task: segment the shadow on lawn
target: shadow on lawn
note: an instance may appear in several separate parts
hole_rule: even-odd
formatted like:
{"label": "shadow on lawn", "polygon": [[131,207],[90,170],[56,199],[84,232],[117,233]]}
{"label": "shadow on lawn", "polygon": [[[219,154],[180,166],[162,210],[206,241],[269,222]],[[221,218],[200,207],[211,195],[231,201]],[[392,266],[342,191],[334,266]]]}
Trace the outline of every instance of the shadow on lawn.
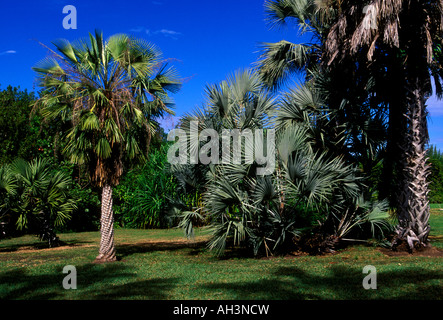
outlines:
{"label": "shadow on lawn", "polygon": [[[163,300],[168,298],[168,293],[174,286],[178,279],[174,278],[166,278],[127,281],[136,275],[123,264],[117,263],[103,265],[89,264],[77,267],[77,290],[67,290],[62,287],[63,280],[66,275],[62,271],[62,267],[57,270],[53,270],[48,273],[35,275],[31,274],[24,268],[0,273],[0,300],[17,300],[21,299],[32,300],[73,299],[81,300],[134,299],[146,299]],[[119,284],[119,279],[123,279],[127,283]]]}
{"label": "shadow on lawn", "polygon": [[190,254],[194,255],[199,253],[203,251],[206,247],[207,241],[194,241],[196,242],[188,241],[157,241],[155,242],[150,242],[130,244],[121,244],[116,246],[117,256],[118,254],[119,259],[123,259],[128,256],[136,254],[140,254],[158,251],[175,251],[185,249],[191,250]]}
{"label": "shadow on lawn", "polygon": [[[238,283],[217,283],[203,285],[206,289],[229,292],[235,299],[296,300],[321,300],[325,299],[354,300],[362,299],[367,300],[371,299],[428,300],[434,300],[443,298],[443,271],[429,271],[418,268],[407,268],[407,270],[379,271],[377,275],[377,290],[365,290],[362,285],[363,279],[366,275],[358,268],[339,265],[329,267],[329,273],[316,275],[305,271],[297,267],[280,267],[274,273],[272,279],[267,279]],[[431,284],[425,282],[438,279],[440,282]]]}

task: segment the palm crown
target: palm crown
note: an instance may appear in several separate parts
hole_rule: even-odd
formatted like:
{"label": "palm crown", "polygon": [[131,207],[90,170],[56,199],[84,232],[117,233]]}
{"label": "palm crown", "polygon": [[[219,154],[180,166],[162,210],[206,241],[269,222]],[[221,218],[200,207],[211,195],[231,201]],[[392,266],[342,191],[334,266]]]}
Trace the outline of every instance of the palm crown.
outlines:
{"label": "palm crown", "polygon": [[168,107],[171,102],[168,98],[168,92],[175,92],[181,87],[176,72],[162,60],[160,51],[153,45],[126,35],[113,35],[105,42],[102,34],[96,31],[95,37],[91,35],[89,45],[84,39],[72,44],[65,40],[54,41],[57,51],[37,65],[34,70],[38,72],[40,84],[44,89],[43,95],[37,102],[43,116],[48,120],[59,118],[65,121],[71,120],[72,126],[67,135],[67,144],[64,150],[72,162],[80,165],[87,164],[92,179],[98,186],[118,184],[123,171],[123,159],[143,158],[147,147],[143,142],[148,141],[155,127],[155,117],[161,116],[165,113],[173,113]]}

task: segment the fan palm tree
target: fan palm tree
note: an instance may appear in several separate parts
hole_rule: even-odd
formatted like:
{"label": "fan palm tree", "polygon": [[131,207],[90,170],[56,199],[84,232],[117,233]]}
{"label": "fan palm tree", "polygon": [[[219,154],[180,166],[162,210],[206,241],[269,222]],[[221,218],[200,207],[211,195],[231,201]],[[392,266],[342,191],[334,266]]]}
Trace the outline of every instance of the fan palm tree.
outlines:
{"label": "fan palm tree", "polygon": [[[297,106],[292,99],[284,99],[289,103],[282,106],[285,111],[283,123],[297,121],[302,109],[305,117],[310,116],[316,123],[315,127],[317,141],[316,146],[322,150],[328,150],[331,156],[343,156],[348,163],[360,163],[365,173],[369,176],[379,162],[385,145],[387,125],[386,108],[373,92],[380,81],[375,76],[381,72],[375,71],[369,73],[356,63],[357,58],[349,58],[338,67],[321,64],[327,33],[337,17],[337,10],[328,6],[321,1],[307,0],[270,0],[265,3],[266,16],[271,27],[287,26],[292,20],[302,35],[311,35],[312,39],[311,43],[295,44],[284,40],[276,43],[264,45],[257,67],[266,84],[273,89],[279,89],[294,74],[304,74],[306,82],[299,88],[291,89],[284,96],[292,96],[304,104]],[[368,194],[372,193],[375,186],[368,187]]]}
{"label": "fan palm tree", "polygon": [[16,220],[16,225],[19,230],[30,229],[39,235],[42,240],[47,240],[50,246],[56,245],[57,238],[52,228],[55,227],[63,226],[66,221],[70,219],[70,215],[76,207],[75,202],[68,194],[71,179],[62,172],[53,172],[48,161],[44,159],[35,159],[28,163],[22,159],[18,159],[13,162],[0,168],[0,193],[3,197],[0,209],[9,212],[9,216]]}
{"label": "fan palm tree", "polygon": [[101,209],[101,237],[98,261],[116,261],[113,230],[112,187],[118,184],[128,161],[145,159],[150,137],[155,128],[154,116],[172,112],[168,107],[168,94],[177,92],[181,85],[174,68],[168,67],[160,52],[154,45],[124,34],[114,35],[105,41],[102,34],[96,30],[95,35],[89,34],[89,43],[84,39],[73,43],[65,40],[60,40],[53,43],[57,50],[33,68],[39,75],[39,84],[44,90],[35,105],[47,121],[58,119],[71,122],[71,127],[65,136],[66,142],[65,153],[74,164],[86,166],[91,182],[102,188]]}
{"label": "fan palm tree", "polygon": [[425,246],[430,230],[429,221],[428,181],[429,167],[426,161],[426,146],[429,140],[427,122],[426,100],[432,93],[431,78],[435,82],[437,96],[441,98],[443,94],[441,82],[443,77],[442,59],[443,1],[397,0],[393,1],[381,0],[353,1],[328,3],[327,5],[340,13],[337,20],[331,27],[325,43],[324,63],[331,65],[340,63],[343,59],[363,52],[367,58],[359,62],[368,67],[388,55],[392,62],[386,70],[391,74],[391,79],[395,85],[395,97],[390,92],[381,97],[390,103],[390,120],[398,119],[397,126],[390,129],[400,131],[404,138],[399,137],[399,143],[402,153],[399,163],[400,182],[398,198],[398,210],[399,226],[394,244],[401,240],[406,241],[411,250],[416,246]]}
{"label": "fan palm tree", "polygon": [[[206,129],[215,130],[219,135],[221,147],[217,155],[228,154],[232,156],[230,164],[224,163],[206,165],[201,163],[192,163],[176,165],[172,165],[172,169],[179,182],[183,187],[190,186],[203,192],[203,209],[197,208],[192,211],[186,211],[181,215],[182,221],[180,225],[187,229],[188,236],[192,234],[192,221],[202,217],[203,213],[197,214],[201,211],[207,211],[211,217],[213,233],[213,239],[208,246],[221,254],[226,243],[218,235],[223,232],[228,233],[234,232],[239,237],[236,241],[244,238],[244,229],[242,224],[236,224],[232,228],[223,223],[224,218],[219,215],[220,211],[215,209],[218,205],[217,199],[211,197],[215,189],[219,192],[223,192],[223,186],[231,188],[230,184],[233,180],[228,181],[222,173],[227,168],[240,169],[240,173],[234,174],[231,178],[235,176],[239,179],[244,169],[256,172],[257,163],[249,164],[233,164],[235,156],[239,155],[234,149],[234,145],[229,142],[229,146],[223,150],[223,130],[238,130],[239,134],[258,129],[263,129],[268,126],[270,110],[274,107],[274,100],[264,87],[261,77],[250,70],[237,72],[226,80],[216,85],[206,86],[206,104],[183,117],[180,122],[180,128],[186,131],[191,153],[195,149],[199,150],[203,144],[199,139],[193,139],[191,132],[193,124],[197,123],[199,132]],[[253,150],[255,141],[240,136],[240,162],[246,162],[245,150]],[[247,206],[248,201],[244,199],[237,199],[239,205],[243,200]]]}

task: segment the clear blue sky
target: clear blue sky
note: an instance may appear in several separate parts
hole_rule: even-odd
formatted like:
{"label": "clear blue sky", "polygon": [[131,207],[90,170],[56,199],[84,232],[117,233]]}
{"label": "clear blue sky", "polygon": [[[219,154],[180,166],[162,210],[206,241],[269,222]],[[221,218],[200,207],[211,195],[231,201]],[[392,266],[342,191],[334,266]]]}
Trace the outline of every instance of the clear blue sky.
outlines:
{"label": "clear blue sky", "polygon": [[[19,86],[30,91],[38,91],[34,86],[35,73],[30,68],[47,55],[47,50],[37,43],[41,42],[51,47],[51,41],[60,38],[71,40],[85,37],[96,29],[101,29],[106,37],[116,33],[129,33],[155,43],[163,52],[165,58],[177,59],[174,63],[182,78],[188,78],[179,94],[174,95],[177,117],[203,103],[203,93],[206,85],[218,82],[236,70],[250,67],[257,59],[260,42],[274,42],[284,39],[294,42],[303,42],[310,39],[299,38],[295,29],[272,30],[266,25],[263,6],[264,0],[158,0],[108,1],[62,0],[20,1],[0,0],[0,84],[3,89],[8,85]],[[432,97],[429,102],[431,143],[443,150],[443,104]],[[74,5],[77,10],[77,30],[64,30],[62,23],[66,15],[62,13],[64,5]]]}

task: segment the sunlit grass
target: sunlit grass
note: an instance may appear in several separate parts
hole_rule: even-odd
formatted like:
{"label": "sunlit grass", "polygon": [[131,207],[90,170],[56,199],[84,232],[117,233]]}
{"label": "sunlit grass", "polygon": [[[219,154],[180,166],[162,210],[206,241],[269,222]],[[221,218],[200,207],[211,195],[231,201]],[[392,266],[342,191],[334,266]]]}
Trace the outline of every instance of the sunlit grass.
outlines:
{"label": "sunlit grass", "polygon": [[[60,238],[67,244],[63,248],[43,249],[40,242],[33,235],[0,241],[0,299],[182,299],[339,299],[443,299],[443,281],[442,258],[413,256],[387,257],[378,248],[361,245],[347,248],[334,255],[318,256],[280,257],[265,259],[243,258],[233,255],[220,259],[206,250],[205,235],[197,231],[194,243],[185,239],[181,230],[134,230],[118,229],[115,234],[118,255],[121,261],[108,264],[94,264],[93,260],[97,254],[100,236],[98,232],[60,234]],[[443,215],[433,209],[431,219],[433,245],[441,247],[443,230]],[[66,290],[62,288],[63,268],[66,264],[77,267],[77,290]],[[365,290],[361,284],[365,275],[361,272],[366,264],[377,267],[377,290]]]}
{"label": "sunlit grass", "polygon": [[432,245],[438,248],[439,248],[443,249],[443,208],[442,210],[436,208],[432,209],[431,208],[431,212],[430,221],[429,222],[431,226],[430,239]]}

